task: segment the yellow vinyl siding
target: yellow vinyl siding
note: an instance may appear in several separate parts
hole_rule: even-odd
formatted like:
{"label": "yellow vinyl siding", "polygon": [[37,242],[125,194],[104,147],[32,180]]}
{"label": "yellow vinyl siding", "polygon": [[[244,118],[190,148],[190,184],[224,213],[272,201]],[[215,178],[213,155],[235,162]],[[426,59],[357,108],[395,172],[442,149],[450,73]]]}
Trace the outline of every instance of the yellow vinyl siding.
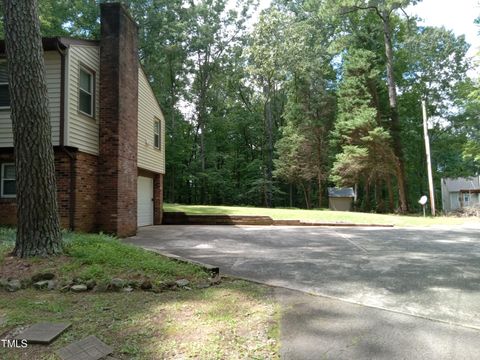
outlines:
{"label": "yellow vinyl siding", "polygon": [[[67,110],[68,118],[66,124],[66,132],[68,135],[66,145],[76,147],[81,151],[92,154],[98,155],[99,151],[99,83],[100,50],[99,46],[71,45],[69,49],[68,68],[69,77],[68,78],[68,93]],[[81,65],[95,73],[95,103],[94,118],[90,117],[79,112],[79,79]]]}
{"label": "yellow vinyl siding", "polygon": [[[61,90],[61,55],[56,51],[47,51],[44,56],[45,61],[47,88],[49,99],[49,106],[52,131],[52,139],[53,145],[59,145],[60,139],[60,112]],[[0,147],[13,147],[13,137],[12,128],[9,110],[0,110]]]}
{"label": "yellow vinyl siding", "polygon": [[[165,123],[163,115],[154,95],[147,78],[142,68],[139,68],[138,111],[138,167],[142,169],[149,170],[158,173],[165,173]],[[154,123],[156,119],[160,122],[160,149],[154,148]]]}

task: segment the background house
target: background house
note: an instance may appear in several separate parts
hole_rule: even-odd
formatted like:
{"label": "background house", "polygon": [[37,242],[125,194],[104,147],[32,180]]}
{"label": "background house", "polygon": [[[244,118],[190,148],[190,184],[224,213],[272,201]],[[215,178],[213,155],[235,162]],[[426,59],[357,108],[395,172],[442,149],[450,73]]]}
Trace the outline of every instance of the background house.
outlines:
{"label": "background house", "polygon": [[460,178],[442,178],[441,181],[442,205],[444,212],[449,212],[460,208],[472,206],[480,203],[480,176],[474,176],[476,177]]}
{"label": "background house", "polygon": [[[54,147],[59,209],[62,226],[73,230],[90,231],[99,230],[123,236],[135,234],[137,226],[160,224],[162,216],[163,178],[165,167],[164,117],[143,70],[138,61],[137,26],[124,7],[117,3],[101,4],[101,37],[99,41],[81,40],[62,38],[44,38],[43,43],[53,143]],[[0,62],[0,225],[16,223],[15,174],[13,140],[8,93],[8,80],[5,61]],[[0,55],[4,53],[4,43],[0,42]]]}
{"label": "background house", "polygon": [[352,209],[353,201],[355,196],[353,188],[342,188],[328,187],[329,205],[330,210],[342,211],[351,211]]}

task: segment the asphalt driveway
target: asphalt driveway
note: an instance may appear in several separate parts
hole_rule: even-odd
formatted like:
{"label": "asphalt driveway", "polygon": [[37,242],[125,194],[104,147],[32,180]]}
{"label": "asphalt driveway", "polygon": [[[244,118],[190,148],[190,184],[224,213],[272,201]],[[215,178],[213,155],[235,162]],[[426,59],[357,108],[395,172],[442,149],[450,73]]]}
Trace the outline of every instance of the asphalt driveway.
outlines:
{"label": "asphalt driveway", "polygon": [[[415,327],[425,328],[421,322],[441,321],[428,326],[441,327],[441,334],[452,332],[454,338],[465,337],[476,340],[461,344],[460,356],[452,356],[451,348],[430,358],[475,358],[464,352],[471,346],[470,350],[480,357],[480,238],[480,227],[394,229],[376,228],[265,227],[241,226],[161,226],[141,228],[137,236],[125,240],[143,247],[181,256],[194,260],[220,266],[221,272],[311,294],[323,295],[323,306],[340,306],[344,312],[363,318],[388,317],[392,327],[399,322],[405,325],[414,314]],[[361,353],[340,353],[360,358],[378,358],[369,349]],[[289,340],[289,344],[293,346],[292,354],[309,347],[304,344],[297,348],[292,344],[297,340]],[[348,343],[342,342],[336,350],[334,358],[340,358],[338,349],[349,348]],[[446,341],[430,337],[425,341],[432,343]],[[285,327],[295,329],[295,322],[290,321]],[[297,306],[293,312],[306,308]],[[306,303],[303,299],[292,303]],[[355,304],[369,306],[362,309]],[[287,358],[306,358],[291,356]],[[383,310],[389,311],[387,316]]]}

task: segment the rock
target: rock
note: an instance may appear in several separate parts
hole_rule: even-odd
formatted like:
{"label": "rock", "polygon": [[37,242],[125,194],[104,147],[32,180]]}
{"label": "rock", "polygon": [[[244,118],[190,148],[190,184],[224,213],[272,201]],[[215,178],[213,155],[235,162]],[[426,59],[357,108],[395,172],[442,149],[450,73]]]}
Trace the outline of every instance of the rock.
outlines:
{"label": "rock", "polygon": [[140,286],[141,282],[140,282],[136,280],[128,280],[125,285],[128,287],[132,287],[134,289],[138,289]]}
{"label": "rock", "polygon": [[39,273],[35,274],[31,277],[31,281],[34,283],[36,283],[41,281],[52,280],[54,277],[55,279],[55,274],[48,272],[44,272],[46,273]]}
{"label": "rock", "polygon": [[6,288],[8,284],[8,280],[6,279],[0,278],[0,288]]}
{"label": "rock", "polygon": [[182,279],[175,281],[175,284],[178,286],[183,287],[187,286],[190,282],[186,279]]}
{"label": "rock", "polygon": [[207,283],[203,282],[205,283],[200,283],[195,286],[199,289],[203,289],[208,288],[210,287],[210,283]]}
{"label": "rock", "polygon": [[221,281],[221,277],[218,275],[213,278],[210,278],[209,281],[211,285],[216,285],[220,283]]}
{"label": "rock", "polygon": [[14,292],[20,290],[22,286],[20,281],[16,279],[13,279],[9,281],[6,287],[7,290],[11,292]]}
{"label": "rock", "polygon": [[33,286],[36,289],[45,289],[47,288],[49,284],[49,280],[42,280],[44,281],[39,281],[34,283]]}
{"label": "rock", "polygon": [[78,284],[80,285],[73,285],[70,289],[71,291],[76,292],[84,292],[88,290],[87,286],[83,284]]}
{"label": "rock", "polygon": [[87,286],[88,290],[92,290],[97,285],[95,280],[93,279],[89,279],[91,280],[86,281],[85,285]]}
{"label": "rock", "polygon": [[57,288],[57,282],[54,280],[45,280],[34,283],[33,286],[34,288],[39,290],[40,289],[44,289],[53,290]]}
{"label": "rock", "polygon": [[69,291],[71,286],[73,285],[71,281],[70,281],[63,280],[58,282],[57,287],[61,292],[65,292]]}
{"label": "rock", "polygon": [[30,287],[33,283],[32,283],[31,279],[22,279],[21,281],[20,279],[21,285],[22,288],[26,288]]}
{"label": "rock", "polygon": [[132,292],[134,289],[130,286],[128,286],[124,288],[121,290],[124,292]]}
{"label": "rock", "polygon": [[160,282],[162,283],[158,285],[165,288],[164,289],[172,288],[176,288],[177,286],[176,282],[174,281],[168,281],[164,282]]}
{"label": "rock", "polygon": [[142,281],[140,285],[140,288],[143,290],[148,290],[152,289],[153,286],[151,281],[147,279],[147,280]]}
{"label": "rock", "polygon": [[100,282],[102,283],[98,283],[93,289],[94,292],[106,292],[108,289],[109,284],[104,282]]}
{"label": "rock", "polygon": [[117,291],[123,288],[125,284],[125,283],[122,279],[116,278],[115,278],[110,281],[109,288],[112,290]]}
{"label": "rock", "polygon": [[47,289],[50,290],[55,290],[57,287],[58,283],[54,280],[49,280],[48,283]]}

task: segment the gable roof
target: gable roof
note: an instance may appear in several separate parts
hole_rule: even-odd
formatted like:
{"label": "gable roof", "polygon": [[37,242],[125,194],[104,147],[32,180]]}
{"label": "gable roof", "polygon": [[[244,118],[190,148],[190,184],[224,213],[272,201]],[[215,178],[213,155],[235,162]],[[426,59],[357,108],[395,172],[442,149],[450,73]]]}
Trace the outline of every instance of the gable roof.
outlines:
{"label": "gable roof", "polygon": [[442,182],[448,192],[459,192],[462,190],[476,190],[480,189],[480,175],[475,177],[459,178],[442,178]]}
{"label": "gable roof", "polygon": [[353,188],[349,187],[347,188],[343,188],[329,187],[328,190],[328,196],[331,197],[354,197],[354,192]]}

